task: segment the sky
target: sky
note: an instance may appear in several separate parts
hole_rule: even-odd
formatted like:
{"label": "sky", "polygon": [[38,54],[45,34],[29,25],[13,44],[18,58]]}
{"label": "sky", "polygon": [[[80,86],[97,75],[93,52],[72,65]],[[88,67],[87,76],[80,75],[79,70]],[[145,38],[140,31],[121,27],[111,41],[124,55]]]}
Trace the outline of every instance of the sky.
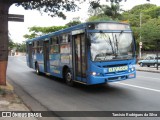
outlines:
{"label": "sky", "polygon": [[[82,4],[78,7],[82,8],[78,11],[74,12],[67,12],[66,14],[67,18],[68,19],[64,20],[61,18],[55,17],[51,17],[46,14],[48,13],[43,13],[42,15],[39,11],[35,10],[24,10],[24,8],[22,7],[18,7],[14,5],[11,6],[9,10],[9,14],[19,14],[24,15],[24,22],[9,22],[9,32],[10,36],[13,41],[14,42],[21,43],[27,39],[23,38],[23,35],[28,34],[29,34],[28,28],[30,27],[37,26],[41,27],[58,26],[62,26],[71,21],[76,17],[80,17],[80,19],[83,23],[88,18],[88,14],[87,13],[89,4],[87,2]],[[127,0],[127,2],[121,2],[120,5],[122,5],[122,9],[127,10],[128,10],[137,5],[147,3],[155,4],[158,6],[160,6],[160,0],[150,0],[150,2],[148,2],[145,0]],[[103,4],[109,4],[107,5],[111,4],[105,0],[101,0],[102,5]]]}

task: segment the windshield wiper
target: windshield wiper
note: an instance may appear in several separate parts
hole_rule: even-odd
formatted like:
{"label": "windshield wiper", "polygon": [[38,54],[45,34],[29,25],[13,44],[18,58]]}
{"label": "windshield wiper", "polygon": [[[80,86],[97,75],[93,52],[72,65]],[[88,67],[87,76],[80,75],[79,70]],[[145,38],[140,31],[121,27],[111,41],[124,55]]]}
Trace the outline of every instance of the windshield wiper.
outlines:
{"label": "windshield wiper", "polygon": [[115,38],[116,44],[115,44],[116,46],[115,50],[116,48],[115,56],[117,56],[119,48],[118,47],[118,42],[116,34],[115,33]]}

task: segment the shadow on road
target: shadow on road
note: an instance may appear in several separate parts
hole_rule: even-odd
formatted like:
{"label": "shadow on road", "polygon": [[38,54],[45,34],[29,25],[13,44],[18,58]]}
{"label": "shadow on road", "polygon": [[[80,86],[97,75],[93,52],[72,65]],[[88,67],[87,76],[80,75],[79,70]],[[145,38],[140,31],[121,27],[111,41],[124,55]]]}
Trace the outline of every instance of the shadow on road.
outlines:
{"label": "shadow on road", "polygon": [[[68,86],[63,79],[52,76],[48,76],[44,74],[41,74],[41,77],[43,77],[54,82],[58,83],[62,89],[67,89],[65,90],[71,89],[78,90],[82,91],[86,93],[97,94],[103,93],[107,94],[105,93],[114,94],[112,93],[119,94],[124,94],[126,91],[126,89],[118,86],[117,85],[113,85],[113,83],[100,84],[96,85],[85,85],[77,83],[75,83],[73,87]],[[35,72],[31,72],[35,74],[37,73]],[[46,81],[47,83],[47,80]]]}

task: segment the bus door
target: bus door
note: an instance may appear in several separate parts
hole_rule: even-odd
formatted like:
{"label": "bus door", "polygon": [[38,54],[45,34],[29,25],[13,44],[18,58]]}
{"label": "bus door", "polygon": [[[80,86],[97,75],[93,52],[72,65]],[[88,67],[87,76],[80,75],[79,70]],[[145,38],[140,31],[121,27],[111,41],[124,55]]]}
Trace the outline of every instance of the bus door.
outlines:
{"label": "bus door", "polygon": [[43,47],[44,49],[43,54],[44,52],[44,72],[47,72],[48,74],[49,70],[49,40],[45,41],[44,41]]}
{"label": "bus door", "polygon": [[32,50],[33,52],[32,47],[33,47],[32,44],[28,44],[28,57],[29,67],[32,68],[33,68],[33,59]]}
{"label": "bus door", "polygon": [[87,62],[86,57],[87,59],[86,49],[85,36],[84,32],[83,34],[74,35],[73,38],[73,54],[72,52],[73,56],[73,69],[74,73],[73,75],[73,79],[84,82],[86,82],[86,72]]}

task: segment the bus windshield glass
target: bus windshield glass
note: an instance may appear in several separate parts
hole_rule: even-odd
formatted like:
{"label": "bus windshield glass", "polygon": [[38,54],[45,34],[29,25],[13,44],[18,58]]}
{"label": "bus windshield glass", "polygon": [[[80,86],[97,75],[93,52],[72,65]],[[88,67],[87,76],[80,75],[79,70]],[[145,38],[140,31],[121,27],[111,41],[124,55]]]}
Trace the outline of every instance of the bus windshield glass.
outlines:
{"label": "bus windshield glass", "polygon": [[115,60],[132,59],[134,56],[134,44],[133,40],[132,33],[126,33],[122,31],[118,33],[102,33],[104,32],[96,33],[89,33],[89,35],[91,42],[91,47],[90,45],[91,53],[91,57],[92,61],[104,61]]}

